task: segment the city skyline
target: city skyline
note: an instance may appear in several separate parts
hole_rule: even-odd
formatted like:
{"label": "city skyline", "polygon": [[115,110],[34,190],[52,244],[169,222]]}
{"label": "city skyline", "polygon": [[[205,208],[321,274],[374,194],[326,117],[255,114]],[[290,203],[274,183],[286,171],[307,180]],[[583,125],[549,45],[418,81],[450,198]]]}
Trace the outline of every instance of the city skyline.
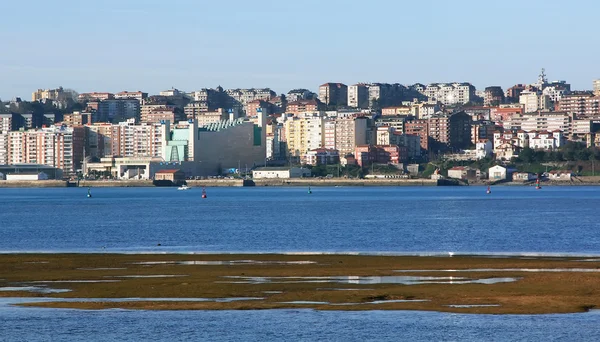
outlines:
{"label": "city skyline", "polygon": [[[541,68],[546,68],[549,80],[566,80],[575,89],[592,89],[592,80],[600,77],[594,66],[594,57],[600,49],[580,32],[594,32],[594,14],[600,5],[586,0],[573,2],[543,1],[489,3],[469,0],[451,3],[441,1],[425,4],[403,3],[386,0],[373,1],[367,6],[351,6],[348,2],[307,0],[301,5],[280,1],[205,3],[183,0],[176,4],[156,1],[129,1],[125,3],[114,0],[92,3],[64,0],[60,5],[32,0],[5,4],[4,13],[11,13],[0,24],[0,38],[7,53],[0,55],[0,72],[4,77],[0,89],[0,99],[5,100],[15,97],[28,98],[33,90],[61,86],[82,92],[101,91],[142,90],[152,94],[173,87],[187,91],[220,85],[226,88],[270,87],[280,94],[297,87],[315,91],[324,82],[340,82],[348,85],[359,82],[383,82],[404,84],[442,82],[470,82],[481,90],[487,86],[498,85],[505,89],[515,84],[534,82]],[[566,48],[577,45],[586,46],[580,49]]]}

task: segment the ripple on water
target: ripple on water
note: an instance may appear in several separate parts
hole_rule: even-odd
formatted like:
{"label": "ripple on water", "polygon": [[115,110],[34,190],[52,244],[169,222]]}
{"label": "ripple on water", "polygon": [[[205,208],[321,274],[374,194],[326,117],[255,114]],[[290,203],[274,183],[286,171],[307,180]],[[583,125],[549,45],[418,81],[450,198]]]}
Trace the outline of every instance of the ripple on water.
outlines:
{"label": "ripple on water", "polygon": [[493,284],[511,282],[516,282],[519,278],[507,277],[499,277],[475,279],[463,277],[452,277],[406,276],[353,276],[331,277],[257,277],[235,276],[226,276],[223,278],[233,279],[237,280],[226,283],[249,284],[257,284],[274,283],[281,284],[304,283],[334,283],[367,285],[378,284],[397,284],[408,285],[431,284]]}

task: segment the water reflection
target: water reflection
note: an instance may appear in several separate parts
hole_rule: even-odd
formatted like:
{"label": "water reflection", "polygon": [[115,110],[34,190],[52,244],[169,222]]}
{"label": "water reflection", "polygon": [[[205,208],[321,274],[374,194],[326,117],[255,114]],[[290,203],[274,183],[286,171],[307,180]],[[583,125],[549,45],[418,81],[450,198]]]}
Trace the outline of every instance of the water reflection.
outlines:
{"label": "water reflection", "polygon": [[276,283],[280,284],[303,283],[330,283],[353,284],[363,285],[378,284],[397,284],[408,285],[431,284],[490,284],[514,282],[519,278],[505,277],[499,277],[475,279],[463,277],[452,277],[410,276],[342,276],[330,277],[326,276],[322,277],[257,277],[235,276],[226,276],[223,278],[236,279],[227,283],[248,284],[255,284]]}
{"label": "water reflection", "polygon": [[159,265],[163,264],[184,265],[250,265],[293,265],[314,264],[318,263],[314,261],[268,261],[246,260],[230,260],[228,261],[153,261],[137,262],[132,264],[141,265]]}

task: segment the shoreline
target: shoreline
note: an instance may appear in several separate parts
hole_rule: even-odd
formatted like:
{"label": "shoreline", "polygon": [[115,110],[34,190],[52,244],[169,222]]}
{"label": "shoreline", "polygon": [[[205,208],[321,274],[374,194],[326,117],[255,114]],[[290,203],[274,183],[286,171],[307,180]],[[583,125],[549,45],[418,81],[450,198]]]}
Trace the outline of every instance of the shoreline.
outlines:
{"label": "shoreline", "polygon": [[[426,187],[447,186],[474,186],[515,187],[519,186],[526,187],[532,186],[531,182],[504,182],[496,184],[492,182],[476,182],[468,184],[461,183],[455,180],[407,179],[395,179],[388,179],[263,179],[252,180],[232,179],[187,180],[187,184],[192,187],[306,187],[310,186],[317,187],[386,187],[395,186],[399,187],[408,186]],[[76,187],[78,185],[62,180],[24,181],[10,181],[0,180],[0,188],[53,188]],[[126,180],[92,181],[87,180],[80,182],[78,187],[110,188],[127,187],[156,187],[151,180]],[[542,182],[542,186],[600,186],[600,177],[578,177],[577,181],[562,181],[546,180]]]}
{"label": "shoreline", "polygon": [[0,297],[28,299],[43,298],[42,302],[24,302],[16,305],[52,308],[88,309],[179,310],[223,310],[302,309],[354,311],[361,310],[405,310],[487,314],[540,314],[585,312],[600,306],[600,293],[595,286],[600,280],[600,259],[571,256],[567,257],[445,256],[406,256],[319,254],[81,254],[74,253],[38,254],[0,254],[0,290]]}

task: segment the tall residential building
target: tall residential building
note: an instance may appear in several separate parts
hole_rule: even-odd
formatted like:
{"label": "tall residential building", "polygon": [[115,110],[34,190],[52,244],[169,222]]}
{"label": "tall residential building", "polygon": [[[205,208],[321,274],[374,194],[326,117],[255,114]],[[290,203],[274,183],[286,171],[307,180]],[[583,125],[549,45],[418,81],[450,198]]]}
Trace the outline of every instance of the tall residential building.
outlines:
{"label": "tall residential building", "polygon": [[349,116],[351,117],[345,117],[337,118],[325,121],[324,127],[324,142],[323,146],[328,149],[334,149],[339,151],[339,155],[342,156],[353,153],[357,145],[362,145],[367,144],[368,123],[368,119],[362,116],[356,117]]}
{"label": "tall residential building", "polygon": [[101,101],[115,99],[115,95],[111,93],[105,92],[92,92],[90,93],[82,93],[78,95],[78,101],[82,102],[97,101]]}
{"label": "tall residential building", "polygon": [[62,169],[65,175],[75,175],[80,167],[83,160],[83,155],[85,135],[85,127],[66,127],[62,126],[38,129],[15,131],[4,133],[2,138],[5,142],[0,145],[0,155],[5,162],[9,164],[27,163],[47,165]]}
{"label": "tall residential building", "polygon": [[161,153],[162,129],[160,123],[150,123],[135,124],[134,118],[127,121],[112,125],[111,140],[111,156],[128,157],[162,157]]}
{"label": "tall residential building", "polygon": [[228,89],[224,91],[227,96],[227,101],[226,108],[235,108],[241,111],[246,111],[247,104],[253,101],[258,100],[268,101],[268,100],[277,95],[275,92],[268,88],[253,88],[249,89]]}
{"label": "tall residential building", "polygon": [[550,83],[546,84],[542,91],[542,94],[549,96],[551,102],[556,103],[560,101],[563,96],[570,94],[570,84],[567,84],[566,81],[555,81]]}
{"label": "tall residential building", "polygon": [[314,99],[308,100],[299,100],[287,103],[286,113],[290,113],[295,115],[299,115],[300,113],[311,112],[316,112],[322,109],[319,101]]}
{"label": "tall residential building", "polygon": [[420,137],[420,143],[421,149],[425,152],[429,151],[429,126],[428,119],[416,119],[414,120],[406,121],[404,124],[404,133],[408,135],[415,135]]}
{"label": "tall residential building", "polygon": [[285,136],[287,144],[287,156],[299,157],[309,151],[322,147],[324,143],[324,119],[319,115],[311,116],[307,116],[301,117],[292,117],[284,122]]}
{"label": "tall residential building", "polygon": [[140,117],[140,101],[133,99],[118,100],[114,99],[115,100],[105,100],[100,102],[97,114],[97,119],[94,121],[102,122],[113,121],[117,122],[133,118],[139,121]]}
{"label": "tall residential building", "polygon": [[475,98],[475,87],[469,83],[453,83],[449,84],[443,83],[434,83],[429,85],[424,89],[423,94],[428,97],[430,101],[436,101],[446,105],[466,104]]}
{"label": "tall residential building", "polygon": [[595,96],[590,92],[575,92],[571,94],[563,96],[559,102],[557,108],[558,111],[564,111],[576,114],[578,118],[596,118],[600,116],[600,96]]}
{"label": "tall residential building", "polygon": [[[149,119],[150,114],[154,112],[156,110],[170,110],[175,111],[176,107],[175,105],[169,105],[165,103],[161,103],[159,104],[145,104],[140,106],[140,116],[139,121],[142,122],[150,122]],[[186,114],[189,112],[184,110]],[[188,108],[187,106],[184,108]]]}
{"label": "tall residential building", "polygon": [[196,120],[199,127],[207,126],[207,125],[227,120],[234,120],[237,118],[228,111],[222,108],[218,108],[218,109],[214,111],[210,111],[196,112],[195,114],[185,116],[189,119]]}
{"label": "tall residential building", "polygon": [[472,118],[463,111],[452,114],[439,114],[432,117],[428,120],[429,135],[433,140],[450,148],[467,148],[471,143],[471,128]]}
{"label": "tall residential building", "polygon": [[144,120],[139,122],[146,123],[160,123],[164,121],[177,122],[185,119],[183,112],[179,111],[171,106],[160,106],[162,107],[154,108],[145,115]]}
{"label": "tall residential building", "polygon": [[8,114],[0,114],[0,132],[5,132],[17,130],[22,127],[23,127],[23,117],[19,114],[15,113],[12,113]]}
{"label": "tall residential building", "polygon": [[596,96],[600,96],[600,79],[597,79],[593,81],[593,91]]}
{"label": "tall residential building", "polygon": [[399,84],[377,83],[367,84],[368,89],[369,107],[373,108],[377,102],[380,107],[393,106],[401,105],[401,101],[404,95],[407,90],[404,86]]}
{"label": "tall residential building", "polygon": [[514,116],[503,123],[504,130],[522,130],[530,132],[531,131],[552,131],[559,130],[567,137],[571,136],[572,132],[572,124],[575,115],[565,112],[540,112],[536,113],[528,113]]}
{"label": "tall residential building", "polygon": [[551,101],[549,96],[543,94],[539,91],[523,91],[519,98],[519,103],[523,105],[525,113],[531,113],[539,111],[546,111],[551,109]]}
{"label": "tall residential building", "polygon": [[302,100],[309,100],[317,98],[316,94],[315,94],[310,91],[306,89],[293,89],[288,92],[286,96],[286,100],[289,102],[301,101]]}
{"label": "tall residential building", "polygon": [[484,106],[496,106],[503,103],[504,101],[505,95],[504,97],[504,92],[501,87],[497,86],[493,86],[489,87],[486,87],[484,93]]}
{"label": "tall residential building", "polygon": [[32,102],[45,100],[60,101],[65,101],[71,98],[71,93],[67,92],[61,87],[55,89],[39,89],[32,93]]}
{"label": "tall residential building", "polygon": [[323,103],[328,106],[332,105],[335,106],[346,106],[348,102],[348,88],[345,84],[339,83],[324,83],[319,88],[319,100]]}
{"label": "tall residential building", "polygon": [[347,103],[349,107],[354,108],[368,108],[369,104],[369,89],[367,85],[359,83],[360,84],[355,84],[348,87],[348,96]]}
{"label": "tall residential building", "polygon": [[117,99],[133,99],[137,100],[141,103],[143,102],[142,101],[148,97],[148,93],[146,93],[139,91],[130,92],[128,91],[123,91],[118,93],[114,94],[114,98]]}
{"label": "tall residential building", "polygon": [[526,90],[527,86],[523,84],[518,84],[511,87],[506,90],[505,97],[506,101],[510,103],[518,103],[521,93]]}

